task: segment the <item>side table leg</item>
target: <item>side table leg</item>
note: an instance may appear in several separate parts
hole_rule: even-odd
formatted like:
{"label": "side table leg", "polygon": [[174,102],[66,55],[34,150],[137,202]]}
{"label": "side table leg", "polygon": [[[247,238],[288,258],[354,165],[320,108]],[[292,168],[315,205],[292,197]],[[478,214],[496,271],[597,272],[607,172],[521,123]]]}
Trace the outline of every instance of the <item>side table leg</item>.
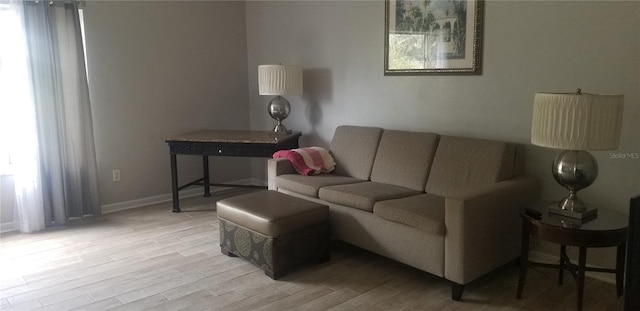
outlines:
{"label": "side table leg", "polygon": [[583,307],[584,289],[585,275],[586,257],[587,247],[579,247],[578,271],[577,280],[577,310],[581,311]]}
{"label": "side table leg", "polygon": [[181,211],[179,205],[179,197],[178,193],[179,189],[178,182],[177,165],[176,154],[172,153],[170,154],[171,170],[172,192],[173,208],[172,212],[177,213]]}
{"label": "side table leg", "polygon": [[617,247],[616,270],[616,282],[617,296],[620,297],[623,295],[624,285],[624,271],[625,267],[626,249],[626,243]]}
{"label": "side table leg", "polygon": [[519,299],[521,298],[526,278],[528,263],[529,238],[529,232],[527,224],[523,224],[522,228],[521,247],[521,255],[519,261],[520,267],[519,282],[518,280],[517,298]]}
{"label": "side table leg", "polygon": [[203,173],[204,181],[203,179],[204,187],[204,197],[209,197],[211,196],[210,192],[210,188],[209,184],[210,182],[209,169],[209,165],[208,156],[204,155],[206,156],[203,156]]}
{"label": "side table leg", "polygon": [[559,284],[563,284],[563,280],[564,270],[566,266],[567,263],[566,258],[567,258],[566,251],[566,245],[561,244],[560,249],[560,255],[559,272],[559,276],[558,280]]}

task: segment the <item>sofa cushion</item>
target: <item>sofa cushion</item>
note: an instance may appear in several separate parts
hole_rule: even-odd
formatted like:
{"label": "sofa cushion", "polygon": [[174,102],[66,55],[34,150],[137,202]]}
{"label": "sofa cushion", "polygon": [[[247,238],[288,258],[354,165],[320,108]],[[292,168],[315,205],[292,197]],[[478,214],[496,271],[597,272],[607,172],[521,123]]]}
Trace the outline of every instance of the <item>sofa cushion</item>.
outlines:
{"label": "sofa cushion", "polygon": [[379,128],[354,126],[340,126],[335,130],[330,149],[336,163],[336,168],[334,172],[338,175],[354,177],[365,180],[369,180],[379,141],[383,130]]}
{"label": "sofa cushion", "polygon": [[514,145],[503,142],[469,138],[442,136],[439,142],[429,176],[425,188],[425,192],[445,197],[473,189],[477,187],[498,182],[512,177],[516,149]]}
{"label": "sofa cushion", "polygon": [[390,184],[408,188],[420,191],[424,189],[435,152],[439,137],[438,134],[387,130],[383,132],[376,155],[371,175],[371,181]]}
{"label": "sofa cushion", "polygon": [[336,175],[334,174],[325,174],[314,176],[304,176],[297,174],[284,174],[276,177],[276,183],[277,187],[297,193],[316,198],[318,197],[318,193],[320,188],[327,186],[364,182],[365,181],[356,178]]}
{"label": "sofa cushion", "polygon": [[378,216],[386,219],[413,227],[431,234],[440,235],[444,235],[445,231],[445,225],[444,220],[445,214],[444,209],[445,205],[445,201],[444,197],[427,194],[422,194],[413,196],[397,199],[376,202],[373,209],[373,213]]}
{"label": "sofa cushion", "polygon": [[356,183],[344,185],[330,186],[321,188],[319,192],[319,198],[329,202],[360,209],[367,211],[372,211],[374,204],[378,201],[394,199],[418,194],[422,192],[415,190],[393,185],[371,182]]}

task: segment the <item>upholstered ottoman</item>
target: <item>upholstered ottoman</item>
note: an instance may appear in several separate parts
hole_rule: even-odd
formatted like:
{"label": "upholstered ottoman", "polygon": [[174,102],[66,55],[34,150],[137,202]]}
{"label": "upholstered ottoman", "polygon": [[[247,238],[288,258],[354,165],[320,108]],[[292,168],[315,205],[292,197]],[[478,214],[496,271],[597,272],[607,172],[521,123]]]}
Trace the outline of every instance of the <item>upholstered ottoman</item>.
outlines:
{"label": "upholstered ottoman", "polygon": [[222,253],[233,257],[240,256],[261,267],[269,277],[276,279],[287,274],[289,268],[311,260],[322,262],[330,259],[328,217],[329,210],[327,206],[290,196],[274,191],[262,191],[229,198],[217,202],[217,213],[220,223],[220,244]]}

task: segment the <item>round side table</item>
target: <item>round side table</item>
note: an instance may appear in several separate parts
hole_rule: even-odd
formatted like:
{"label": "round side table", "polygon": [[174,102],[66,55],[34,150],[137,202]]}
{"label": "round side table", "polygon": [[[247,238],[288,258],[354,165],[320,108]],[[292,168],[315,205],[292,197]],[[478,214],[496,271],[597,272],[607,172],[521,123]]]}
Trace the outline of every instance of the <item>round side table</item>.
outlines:
{"label": "round side table", "polygon": [[[522,209],[521,216],[523,221],[520,266],[520,273],[517,294],[517,298],[521,298],[525,282],[528,266],[536,266],[559,269],[559,284],[562,284],[564,271],[570,272],[577,282],[577,310],[582,310],[584,291],[585,272],[590,271],[615,273],[617,294],[621,296],[623,292],[624,268],[628,226],[628,217],[623,213],[598,207],[597,217],[585,220],[575,219],[547,212],[548,206],[558,203],[548,202],[541,202]],[[560,244],[560,260],[559,264],[536,263],[528,261],[529,243],[530,236],[534,236],[542,240]],[[587,248],[596,248],[599,247],[617,247],[616,269],[586,267],[586,260]],[[566,246],[574,246],[579,248],[578,265],[572,263],[566,253]]]}

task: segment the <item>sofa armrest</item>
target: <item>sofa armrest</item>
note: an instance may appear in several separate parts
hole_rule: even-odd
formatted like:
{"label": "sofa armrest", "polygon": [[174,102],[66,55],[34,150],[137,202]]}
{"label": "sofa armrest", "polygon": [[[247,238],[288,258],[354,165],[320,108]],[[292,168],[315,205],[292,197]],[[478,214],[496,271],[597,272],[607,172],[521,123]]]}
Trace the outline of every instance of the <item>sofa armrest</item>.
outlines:
{"label": "sofa armrest", "polygon": [[268,190],[277,190],[276,181],[276,177],[280,175],[289,174],[295,174],[296,172],[293,166],[289,160],[285,158],[280,158],[276,159],[269,159],[267,168],[269,173],[267,174],[268,180]]}
{"label": "sofa armrest", "polygon": [[460,284],[465,284],[493,270],[518,257],[520,252],[521,230],[521,219],[519,213],[521,207],[538,199],[540,190],[539,182],[532,177],[521,176],[517,178],[503,181],[489,186],[476,189],[454,196],[445,198],[445,224],[446,228],[445,245],[445,278]]}

